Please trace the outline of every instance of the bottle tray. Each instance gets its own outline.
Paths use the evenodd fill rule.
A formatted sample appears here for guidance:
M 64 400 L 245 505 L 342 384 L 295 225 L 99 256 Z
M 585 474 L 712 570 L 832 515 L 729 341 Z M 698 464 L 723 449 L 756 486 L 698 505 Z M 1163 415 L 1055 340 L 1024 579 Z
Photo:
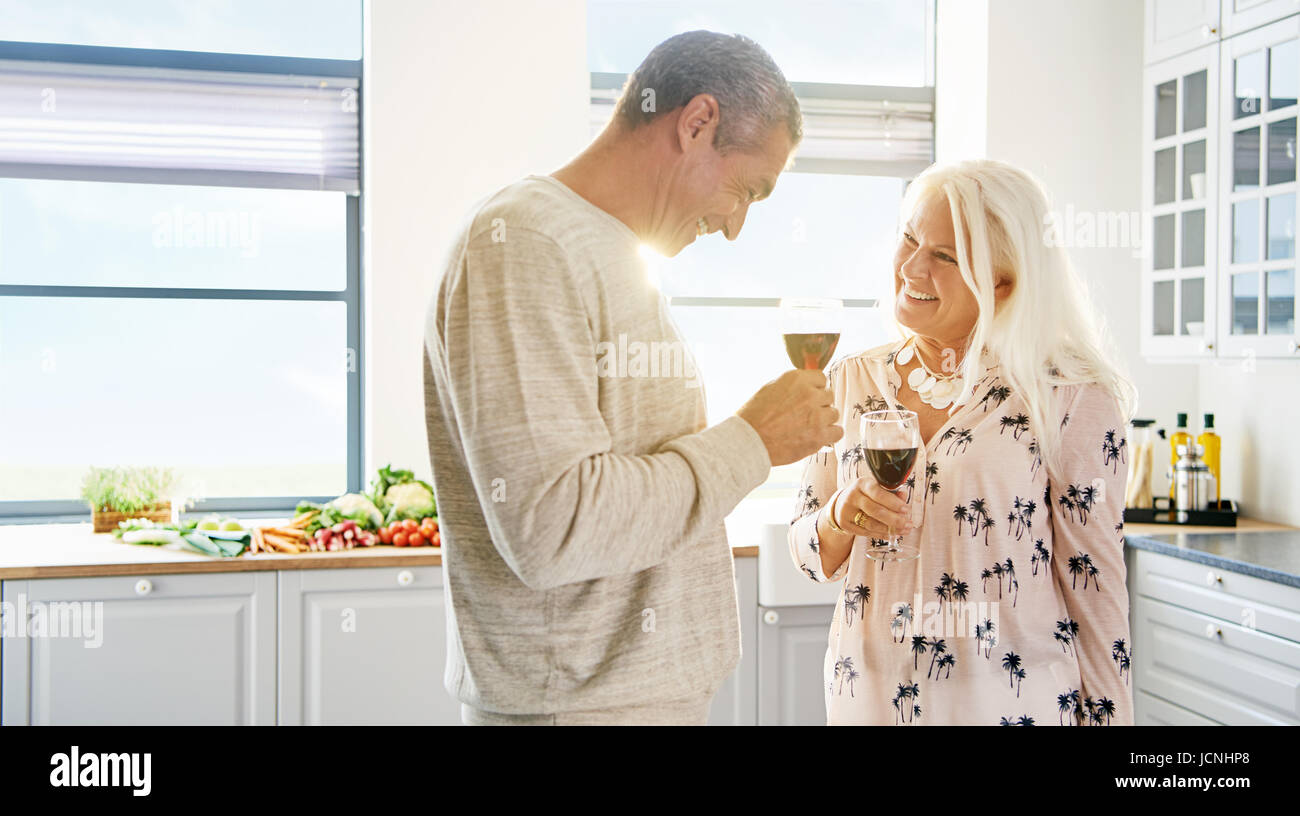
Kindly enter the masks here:
M 1157 497 L 1153 508 L 1124 508 L 1123 517 L 1124 522 L 1178 525 L 1197 525 L 1235 527 L 1237 523 L 1238 509 L 1234 500 L 1222 499 L 1214 506 L 1201 510 L 1176 510 L 1171 507 L 1172 501 L 1166 497 Z

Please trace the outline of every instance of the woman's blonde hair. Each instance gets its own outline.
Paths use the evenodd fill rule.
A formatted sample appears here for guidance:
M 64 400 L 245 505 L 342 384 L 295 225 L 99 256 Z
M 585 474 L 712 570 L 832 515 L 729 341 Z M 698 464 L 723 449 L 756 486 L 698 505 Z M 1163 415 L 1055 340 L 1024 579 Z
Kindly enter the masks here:
M 933 195 L 945 195 L 952 215 L 958 264 L 962 279 L 974 295 L 980 308 L 960 365 L 966 383 L 959 400 L 970 401 L 976 381 L 983 376 L 981 353 L 986 350 L 1000 368 L 998 376 L 1025 400 L 1042 458 L 1050 475 L 1058 475 L 1061 427 L 1052 414 L 1052 386 L 1097 383 L 1115 398 L 1125 422 L 1133 416 L 1137 392 L 1108 349 L 1109 340 L 1101 318 L 1054 232 L 1048 197 L 1039 182 L 1029 174 L 1009 164 L 992 160 L 971 160 L 928 167 L 908 187 L 902 205 L 904 223 Z M 1003 279 L 1011 283 L 1010 293 L 995 307 L 994 286 Z M 899 324 L 905 337 L 916 333 Z

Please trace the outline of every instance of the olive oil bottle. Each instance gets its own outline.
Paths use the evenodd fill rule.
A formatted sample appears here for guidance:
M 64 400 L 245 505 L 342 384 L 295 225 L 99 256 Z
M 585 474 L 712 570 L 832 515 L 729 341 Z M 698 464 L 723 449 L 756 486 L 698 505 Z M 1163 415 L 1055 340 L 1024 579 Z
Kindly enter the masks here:
M 1221 500 L 1221 477 L 1220 466 L 1221 438 L 1214 432 L 1214 414 L 1208 413 L 1203 416 L 1204 421 L 1202 433 L 1197 437 L 1197 443 L 1203 447 L 1203 460 L 1215 479 L 1215 494 L 1213 498 L 1216 508 Z
M 1170 462 L 1169 477 L 1170 481 L 1169 496 L 1171 503 L 1175 497 L 1175 483 L 1174 476 L 1179 458 L 1177 450 L 1179 445 L 1191 445 L 1192 438 L 1187 428 L 1188 424 L 1188 413 L 1177 413 L 1176 430 L 1170 435 Z

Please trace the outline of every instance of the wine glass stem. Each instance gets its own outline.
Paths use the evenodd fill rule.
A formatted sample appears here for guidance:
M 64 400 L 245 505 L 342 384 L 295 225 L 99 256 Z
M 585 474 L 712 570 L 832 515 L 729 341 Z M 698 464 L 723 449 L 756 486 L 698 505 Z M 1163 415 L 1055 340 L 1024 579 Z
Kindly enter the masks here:
M 887 525 L 888 535 L 888 546 L 892 547 L 894 544 L 894 539 L 892 531 L 892 524 Z

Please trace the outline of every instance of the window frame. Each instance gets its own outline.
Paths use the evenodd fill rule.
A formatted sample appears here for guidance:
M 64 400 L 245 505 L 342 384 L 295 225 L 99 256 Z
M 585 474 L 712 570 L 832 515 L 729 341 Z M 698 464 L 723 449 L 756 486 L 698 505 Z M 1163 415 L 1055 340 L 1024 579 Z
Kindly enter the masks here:
M 364 97 L 357 90 L 358 176 L 356 192 L 345 192 L 346 252 L 345 288 L 340 290 L 84 286 L 25 284 L 0 284 L 0 298 L 141 298 L 187 300 L 310 301 L 344 302 L 346 310 L 346 345 L 341 351 L 352 351 L 355 363 L 346 369 L 347 437 L 346 491 L 359 492 L 363 489 L 364 407 L 362 400 L 364 371 L 361 213 L 364 193 Z M 0 41 L 0 59 L 234 72 L 300 74 L 353 78 L 364 88 L 363 59 L 345 60 Z M 301 185 L 276 185 L 273 178 L 225 178 L 221 184 L 213 184 L 206 171 L 159 172 L 155 171 L 101 173 L 92 179 L 78 173 L 61 173 L 58 164 L 34 168 L 0 164 L 0 177 L 182 185 L 233 188 L 302 189 Z M 0 500 L 0 524 L 83 522 L 91 511 L 80 498 L 33 500 Z M 299 501 L 327 502 L 335 496 L 297 496 L 266 497 L 230 496 L 198 499 L 183 513 L 236 512 L 251 516 L 274 516 L 292 512 Z
M 901 159 L 896 161 L 810 157 L 801 159 L 796 155 L 794 163 L 784 172 L 841 175 L 859 175 L 902 178 L 905 188 L 918 173 L 934 162 L 936 13 L 935 2 L 926 3 L 925 38 L 925 86 L 898 86 L 789 82 L 801 104 L 806 100 L 886 101 L 892 103 L 929 105 L 930 151 L 926 161 Z M 616 96 L 626 82 L 629 73 L 591 71 L 590 76 L 590 127 L 596 132 L 603 128 L 610 113 L 610 96 Z M 736 296 L 666 296 L 667 307 L 774 309 L 779 307 L 780 299 Z M 773 469 L 768 479 L 752 493 L 752 497 L 784 497 L 797 485 L 798 475 L 792 480 L 784 478 L 789 466 Z M 847 298 L 842 300 L 845 310 L 866 310 L 878 308 L 879 300 L 874 298 L 860 299 Z

